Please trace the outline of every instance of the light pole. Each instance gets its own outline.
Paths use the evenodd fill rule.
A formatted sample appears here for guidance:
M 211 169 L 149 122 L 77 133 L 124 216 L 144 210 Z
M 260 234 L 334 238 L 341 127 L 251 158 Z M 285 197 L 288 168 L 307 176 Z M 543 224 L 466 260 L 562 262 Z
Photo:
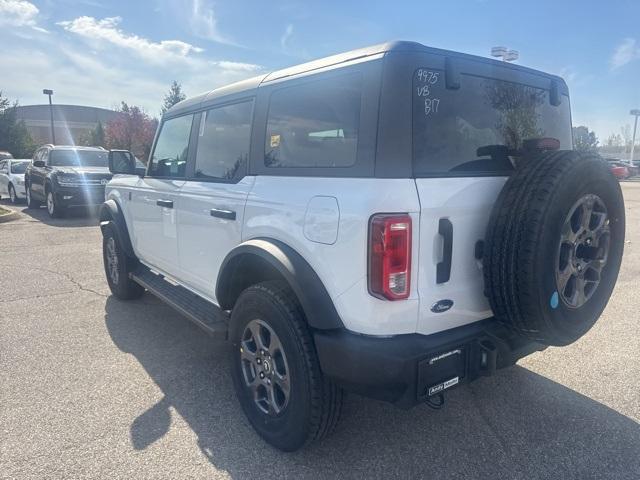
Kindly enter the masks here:
M 635 116 L 634 128 L 633 132 L 631 148 L 630 155 L 629 164 L 633 165 L 636 134 L 638 122 L 638 118 L 640 115 L 640 109 L 632 109 L 630 112 L 631 115 Z
M 500 46 L 491 48 L 491 55 L 494 57 L 501 58 L 505 62 L 516 61 L 519 57 L 519 52 L 514 50 L 510 50 L 506 47 Z
M 49 100 L 50 112 L 51 132 L 52 140 L 52 144 L 56 144 L 55 138 L 54 125 L 53 113 L 52 104 L 52 100 L 51 98 L 54 92 L 50 89 L 43 89 L 43 94 L 48 95 Z

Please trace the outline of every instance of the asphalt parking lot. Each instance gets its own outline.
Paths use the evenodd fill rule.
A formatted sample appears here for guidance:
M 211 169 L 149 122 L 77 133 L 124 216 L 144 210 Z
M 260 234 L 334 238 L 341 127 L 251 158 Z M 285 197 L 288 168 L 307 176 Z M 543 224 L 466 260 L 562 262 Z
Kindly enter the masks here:
M 111 297 L 102 271 L 101 238 L 95 216 L 79 211 L 64 219 L 50 221 L 45 210 L 29 211 L 23 208 L 19 220 L 0 224 L 0 478 L 372 478 L 639 479 L 640 473 L 640 189 L 640 182 L 623 184 L 627 210 L 627 236 L 623 266 L 613 298 L 594 330 L 570 347 L 539 352 L 494 376 L 450 392 L 441 412 L 422 406 L 406 411 L 355 396 L 348 397 L 342 421 L 334 435 L 315 447 L 293 454 L 280 453 L 261 441 L 244 417 L 233 393 L 225 344 L 212 341 L 189 322 L 148 294 L 138 301 L 123 303 Z

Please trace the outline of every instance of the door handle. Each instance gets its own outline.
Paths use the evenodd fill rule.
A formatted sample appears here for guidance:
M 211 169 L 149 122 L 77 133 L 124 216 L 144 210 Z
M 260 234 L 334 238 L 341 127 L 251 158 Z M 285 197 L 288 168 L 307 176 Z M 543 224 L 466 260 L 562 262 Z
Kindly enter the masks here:
M 446 218 L 440 218 L 438 233 L 443 237 L 443 260 L 437 263 L 436 279 L 436 283 L 441 284 L 449 281 L 450 279 L 452 259 L 453 235 L 453 226 L 450 220 Z
M 221 218 L 229 220 L 236 220 L 236 211 L 214 208 L 213 207 L 210 211 L 210 215 L 214 217 Z
M 156 205 L 166 208 L 173 208 L 173 201 L 171 200 L 167 200 L 159 199 L 156 201 Z

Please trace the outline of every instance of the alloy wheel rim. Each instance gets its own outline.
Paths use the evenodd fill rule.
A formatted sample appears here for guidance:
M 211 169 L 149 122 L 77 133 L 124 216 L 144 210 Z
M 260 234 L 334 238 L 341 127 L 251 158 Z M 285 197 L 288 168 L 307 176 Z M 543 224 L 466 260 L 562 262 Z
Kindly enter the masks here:
M 26 191 L 27 200 L 27 204 L 30 205 L 31 203 L 31 199 L 30 188 L 27 188 Z
M 607 263 L 610 245 L 610 228 L 607 208 L 601 198 L 593 194 L 587 194 L 580 198 L 570 209 L 563 226 L 558 251 L 556 265 L 556 285 L 559 296 L 567 307 L 574 309 L 581 307 L 591 298 L 596 291 L 601 281 L 602 272 Z
M 51 214 L 53 214 L 55 206 L 54 208 L 53 194 L 50 192 L 49 193 L 47 196 L 47 204 L 48 212 Z
M 11 202 L 14 203 L 16 202 L 16 195 L 15 190 L 12 186 L 9 190 L 10 198 Z
M 113 284 L 117 284 L 119 279 L 118 263 L 118 259 L 116 247 L 114 238 L 110 237 L 107 241 L 106 249 L 107 257 L 107 269 L 111 280 Z
M 254 319 L 247 324 L 244 330 L 240 344 L 240 361 L 245 385 L 250 391 L 255 404 L 261 412 L 271 416 L 276 416 L 282 413 L 289 403 L 291 387 L 290 382 L 290 371 L 282 344 L 277 334 L 267 323 L 259 319 Z

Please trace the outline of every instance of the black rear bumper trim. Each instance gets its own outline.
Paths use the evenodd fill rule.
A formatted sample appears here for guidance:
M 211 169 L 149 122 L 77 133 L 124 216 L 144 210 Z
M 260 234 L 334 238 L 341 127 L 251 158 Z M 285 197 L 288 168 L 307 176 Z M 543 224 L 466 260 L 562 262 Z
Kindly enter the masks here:
M 433 387 L 450 380 L 450 386 L 463 384 L 494 373 L 496 369 L 512 365 L 521 358 L 546 347 L 515 335 L 492 318 L 430 335 L 409 334 L 383 338 L 360 335 L 343 330 L 316 331 L 314 337 L 321 367 L 325 375 L 349 391 L 393 403 L 402 408 L 408 408 L 426 399 Z M 440 369 L 432 369 L 429 360 L 447 357 L 453 353 L 450 364 Z

